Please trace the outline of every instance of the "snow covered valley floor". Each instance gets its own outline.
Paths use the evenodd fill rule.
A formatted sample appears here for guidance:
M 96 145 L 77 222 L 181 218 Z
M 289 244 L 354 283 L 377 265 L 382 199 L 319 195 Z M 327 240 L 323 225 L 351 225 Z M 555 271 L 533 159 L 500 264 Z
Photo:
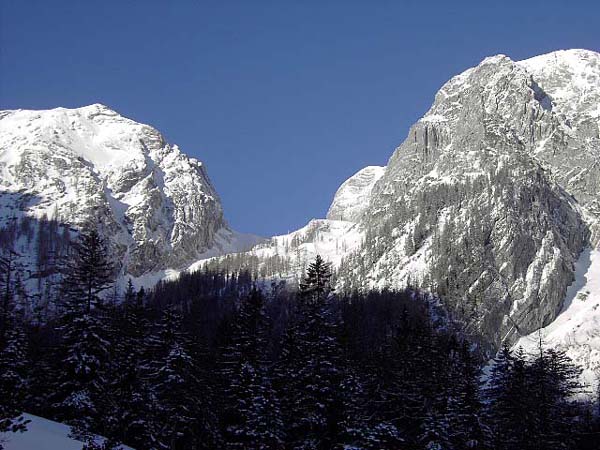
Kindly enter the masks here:
M 82 450 L 83 442 L 73 439 L 69 437 L 70 430 L 69 426 L 29 414 L 24 414 L 25 418 L 31 421 L 27 427 L 27 431 L 23 433 L 0 433 L 0 444 L 7 450 Z M 129 447 L 122 446 L 120 450 L 134 450 Z M 96 443 L 101 443 L 102 439 L 98 438 Z

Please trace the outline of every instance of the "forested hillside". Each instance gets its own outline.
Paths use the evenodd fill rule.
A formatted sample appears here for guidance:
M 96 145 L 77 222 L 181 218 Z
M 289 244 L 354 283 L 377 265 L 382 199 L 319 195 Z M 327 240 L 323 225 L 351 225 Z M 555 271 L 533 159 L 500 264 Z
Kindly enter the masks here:
M 115 289 L 115 272 L 102 237 L 92 227 L 73 240 L 65 239 L 65 250 L 55 276 L 47 279 L 53 293 L 47 315 L 33 317 L 23 308 L 18 286 L 22 278 L 17 251 L 2 251 L 0 346 L 1 431 L 28 432 L 22 411 L 70 424 L 73 435 L 95 449 L 93 435 L 107 436 L 106 449 L 122 443 L 138 449 L 336 449 L 580 449 L 593 449 L 599 432 L 597 395 L 578 396 L 588 389 L 579 383 L 579 368 L 560 351 L 540 347 L 535 355 L 502 348 L 484 376 L 485 356 L 453 323 L 433 296 L 417 290 L 336 293 L 329 265 L 318 256 L 304 272 L 299 288 L 275 282 L 267 286 L 247 271 L 233 271 L 217 266 L 159 283 L 153 291 L 135 290 L 131 282 L 123 293 Z

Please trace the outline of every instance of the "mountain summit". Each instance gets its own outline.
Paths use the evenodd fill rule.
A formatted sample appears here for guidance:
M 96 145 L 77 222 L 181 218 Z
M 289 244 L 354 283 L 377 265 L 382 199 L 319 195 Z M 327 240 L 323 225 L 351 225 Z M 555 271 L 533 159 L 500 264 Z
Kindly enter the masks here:
M 3 225 L 13 217 L 24 215 L 40 218 L 45 216 L 77 228 L 90 221 L 98 225 L 110 240 L 112 250 L 122 263 L 123 272 L 136 276 L 169 268 L 181 267 L 207 254 L 235 250 L 240 237 L 232 232 L 224 219 L 220 200 L 201 162 L 182 153 L 176 145 L 169 144 L 157 130 L 124 117 L 104 105 L 96 104 L 76 109 L 59 108 L 42 111 L 17 110 L 0 112 L 0 194 Z
M 436 95 L 434 103 L 424 117 L 411 127 L 407 138 L 391 157 L 384 174 L 372 189 L 370 206 L 359 224 L 377 241 L 368 240 L 355 256 L 365 260 L 366 271 L 339 275 L 353 286 L 400 286 L 410 281 L 440 294 L 449 309 L 463 322 L 466 330 L 479 335 L 496 346 L 532 332 L 552 322 L 562 308 L 567 288 L 574 281 L 574 265 L 585 246 L 597 244 L 598 208 L 600 172 L 597 165 L 597 155 L 600 150 L 598 98 L 600 94 L 600 55 L 591 51 L 572 50 L 556 52 L 519 62 L 502 55 L 490 57 L 447 82 Z

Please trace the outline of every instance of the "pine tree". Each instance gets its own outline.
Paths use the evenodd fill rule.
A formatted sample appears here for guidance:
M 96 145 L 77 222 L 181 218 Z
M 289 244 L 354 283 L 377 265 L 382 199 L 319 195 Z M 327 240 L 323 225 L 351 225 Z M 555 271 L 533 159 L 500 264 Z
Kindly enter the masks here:
M 65 266 L 62 290 L 62 302 L 63 312 L 59 329 L 62 338 L 59 353 L 62 366 L 61 375 L 58 381 L 55 406 L 59 418 L 73 425 L 75 435 L 85 436 L 91 432 L 102 432 L 103 417 L 109 407 L 105 404 L 110 398 L 106 391 L 107 384 L 106 377 L 109 361 L 111 343 L 107 339 L 107 330 L 108 326 L 103 310 L 103 295 L 113 284 L 113 269 L 109 260 L 105 243 L 94 228 L 82 231 L 77 242 L 73 244 L 72 252 Z
M 300 293 L 295 314 L 285 334 L 281 355 L 277 367 L 277 381 L 279 393 L 282 403 L 282 410 L 289 443 L 295 448 L 312 449 L 324 449 L 333 447 L 342 433 L 340 426 L 344 423 L 345 403 L 344 393 L 338 388 L 344 379 L 343 363 L 340 359 L 341 351 L 337 336 L 339 321 L 329 295 L 333 290 L 330 284 L 331 272 L 329 266 L 318 255 L 314 262 L 310 264 L 306 276 L 300 284 Z
M 451 437 L 450 439 L 454 448 L 481 449 L 485 448 L 485 427 L 481 419 L 482 413 L 482 404 L 479 391 L 479 380 L 481 372 L 478 362 L 469 348 L 469 343 L 463 339 L 458 351 L 454 355 L 452 377 L 454 379 L 450 391 L 448 410 Z
M 509 347 L 505 344 L 497 354 L 493 361 L 488 379 L 483 392 L 484 397 L 487 403 L 486 414 L 486 420 L 490 427 L 491 434 L 487 436 L 488 446 L 494 446 L 500 450 L 504 450 L 510 448 L 515 444 L 513 434 L 509 432 L 513 418 L 513 413 L 511 401 L 509 394 L 513 380 L 514 359 Z
M 526 450 L 540 450 L 550 448 L 573 448 L 582 413 L 574 399 L 574 395 L 582 391 L 579 379 L 581 371 L 560 351 L 544 349 L 541 338 L 537 354 L 532 360 L 527 360 L 521 348 L 514 354 L 504 347 L 495 360 L 485 394 L 488 405 L 486 414 L 492 431 L 489 445 L 500 450 L 519 448 Z
M 227 448 L 252 449 L 276 449 L 282 447 L 282 424 L 277 400 L 269 378 L 269 367 L 267 341 L 269 334 L 269 329 L 265 312 L 264 297 L 255 287 L 248 295 L 242 298 L 239 308 L 233 319 L 229 342 L 221 353 L 219 374 L 227 382 L 223 394 L 223 429 Z
M 146 363 L 144 368 L 153 400 L 153 437 L 151 441 L 158 448 L 175 450 L 193 448 L 213 448 L 215 439 L 214 418 L 209 407 L 210 397 L 207 393 L 205 385 L 206 380 L 200 376 L 201 372 L 197 366 L 189 350 L 191 346 L 190 338 L 182 328 L 182 316 L 171 306 L 164 311 L 149 347 L 151 359 Z
M 2 298 L 0 305 L 0 416 L 0 432 L 22 432 L 26 430 L 27 422 L 22 415 L 23 405 L 27 392 L 26 374 L 27 370 L 27 340 L 23 326 L 23 316 L 15 309 L 14 294 L 14 288 L 16 261 L 17 254 L 13 250 L 8 250 L 6 256 L 0 255 L 0 287 Z
M 140 447 L 150 439 L 152 426 L 148 413 L 148 405 L 150 401 L 149 389 L 143 377 L 142 369 L 146 348 L 146 340 L 150 331 L 150 327 L 148 319 L 149 313 L 144 304 L 144 293 L 142 289 L 137 294 L 130 279 L 129 280 L 122 304 L 118 309 L 120 313 L 114 320 L 115 346 L 115 353 L 111 363 L 111 370 L 110 389 L 113 400 L 112 404 L 114 408 L 110 416 L 116 420 L 110 424 L 111 428 L 110 436 L 120 441 L 135 447 Z
M 574 396 L 583 391 L 580 381 L 581 369 L 575 366 L 562 350 L 543 349 L 543 343 L 540 337 L 539 354 L 529 363 L 529 375 L 531 382 L 529 383 L 528 398 L 532 400 L 533 419 L 528 434 L 531 443 L 529 447 L 533 449 L 558 448 L 562 447 L 567 448 L 573 444 L 577 428 L 577 418 L 580 413 L 577 403 L 573 400 Z
M 77 241 L 73 243 L 70 256 L 63 271 L 63 294 L 66 298 L 67 306 L 75 304 L 77 308 L 89 314 L 94 307 L 102 307 L 104 303 L 103 293 L 114 285 L 114 267 L 108 257 L 108 251 L 105 241 L 94 228 L 88 228 L 81 232 Z

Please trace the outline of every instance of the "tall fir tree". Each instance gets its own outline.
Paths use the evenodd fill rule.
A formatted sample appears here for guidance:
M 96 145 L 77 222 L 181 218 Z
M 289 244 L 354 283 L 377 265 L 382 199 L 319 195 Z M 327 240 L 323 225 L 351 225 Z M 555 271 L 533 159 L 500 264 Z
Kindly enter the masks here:
M 573 448 L 578 431 L 575 420 L 581 413 L 574 396 L 584 391 L 580 381 L 581 369 L 574 365 L 563 350 L 545 349 L 540 336 L 538 354 L 528 365 L 530 382 L 527 395 L 533 412 L 531 425 L 528 431 L 530 442 L 529 448 L 536 450 L 550 448 Z
M 0 254 L 0 288 L 2 299 L 0 303 L 0 432 L 22 432 L 26 430 L 27 422 L 22 415 L 24 402 L 26 397 L 28 388 L 27 377 L 27 338 L 25 334 L 23 315 L 16 307 L 15 298 L 16 271 L 18 266 L 17 261 L 18 254 L 9 248 L 4 254 Z
M 505 344 L 495 357 L 492 363 L 489 376 L 483 390 L 483 395 L 487 405 L 485 413 L 487 422 L 490 428 L 490 432 L 487 437 L 488 446 L 503 450 L 508 450 L 515 447 L 519 439 L 517 431 L 513 422 L 515 418 L 514 401 L 517 400 L 514 396 L 516 372 L 515 364 L 520 364 L 520 360 L 516 361 L 509 347 Z
M 62 288 L 62 313 L 59 330 L 62 338 L 59 350 L 60 363 L 62 368 L 61 375 L 57 381 L 55 405 L 57 416 L 73 426 L 74 435 L 85 436 L 93 432 L 103 432 L 104 415 L 110 407 L 105 403 L 111 399 L 107 391 L 107 372 L 109 365 L 111 345 L 107 331 L 108 326 L 104 312 L 103 294 L 111 288 L 114 282 L 112 265 L 109 259 L 107 248 L 104 241 L 95 229 L 89 228 L 81 232 L 77 241 L 73 243 L 70 255 L 65 265 Z
M 451 372 L 452 381 L 449 398 L 448 411 L 450 430 L 450 438 L 453 448 L 460 449 L 484 450 L 486 446 L 486 427 L 483 421 L 482 414 L 483 407 L 479 389 L 481 372 L 480 365 L 470 348 L 468 341 L 464 340 L 458 346 L 458 351 L 452 353 L 453 370 Z
M 344 381 L 344 365 L 341 359 L 342 353 L 338 339 L 338 326 L 340 321 L 330 297 L 333 289 L 330 284 L 331 272 L 329 265 L 318 255 L 314 262 L 309 265 L 306 275 L 300 284 L 300 292 L 295 313 L 285 334 L 276 374 L 288 443 L 294 448 L 309 449 L 327 449 L 339 444 L 338 440 L 344 433 L 346 397 L 339 387 Z
M 278 449 L 282 447 L 283 441 L 282 437 L 283 429 L 278 401 L 271 385 L 269 370 L 268 348 L 269 326 L 265 311 L 264 298 L 261 292 L 255 288 L 246 296 L 242 297 L 238 310 L 232 319 L 230 337 L 219 358 L 219 373 L 225 383 L 222 395 L 223 404 L 222 417 L 222 427 L 226 447 L 233 449 Z
M 148 445 L 154 445 L 159 449 L 181 450 L 190 449 L 214 448 L 216 440 L 216 432 L 213 413 L 208 405 L 211 400 L 206 387 L 207 380 L 202 377 L 202 372 L 190 352 L 191 342 L 189 335 L 183 330 L 181 314 L 172 306 L 165 309 L 149 342 L 150 358 L 144 366 L 145 377 L 148 383 L 153 403 L 151 415 L 153 422 L 152 438 Z
M 110 423 L 110 436 L 135 448 L 142 447 L 150 439 L 152 431 L 151 417 L 148 416 L 148 406 L 151 400 L 148 386 L 142 368 L 146 357 L 147 341 L 150 331 L 149 312 L 144 302 L 145 295 L 143 290 L 136 292 L 129 278 L 122 304 L 117 309 L 117 313 L 113 320 L 114 324 L 111 328 L 114 334 L 113 356 L 111 360 L 111 370 L 110 389 L 113 400 L 112 405 L 115 409 L 111 413 L 111 417 L 115 420 Z

